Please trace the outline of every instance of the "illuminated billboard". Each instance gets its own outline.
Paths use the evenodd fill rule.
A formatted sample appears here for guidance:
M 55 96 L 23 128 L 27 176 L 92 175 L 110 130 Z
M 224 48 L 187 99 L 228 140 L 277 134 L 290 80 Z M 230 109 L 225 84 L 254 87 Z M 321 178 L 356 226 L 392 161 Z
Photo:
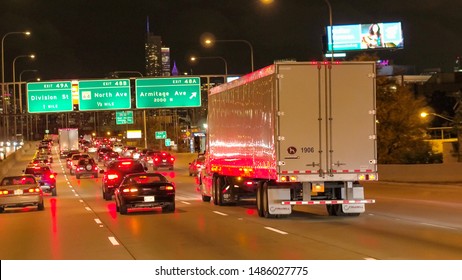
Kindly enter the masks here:
M 403 48 L 403 35 L 401 26 L 401 22 L 390 22 L 388 23 L 356 24 L 352 25 L 336 25 L 327 27 L 327 40 L 328 52 L 332 53 L 332 44 L 334 47 L 334 52 L 343 51 L 353 51 L 373 49 L 398 49 Z

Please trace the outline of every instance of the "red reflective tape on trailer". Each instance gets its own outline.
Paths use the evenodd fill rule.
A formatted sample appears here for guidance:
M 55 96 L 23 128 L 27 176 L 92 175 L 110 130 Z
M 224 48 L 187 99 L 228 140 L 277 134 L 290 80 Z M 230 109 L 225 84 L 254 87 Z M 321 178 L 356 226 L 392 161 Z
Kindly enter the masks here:
M 375 203 L 375 199 L 365 199 L 363 200 L 330 200 L 310 201 L 282 201 L 281 204 L 284 205 L 313 205 L 342 204 L 366 204 Z

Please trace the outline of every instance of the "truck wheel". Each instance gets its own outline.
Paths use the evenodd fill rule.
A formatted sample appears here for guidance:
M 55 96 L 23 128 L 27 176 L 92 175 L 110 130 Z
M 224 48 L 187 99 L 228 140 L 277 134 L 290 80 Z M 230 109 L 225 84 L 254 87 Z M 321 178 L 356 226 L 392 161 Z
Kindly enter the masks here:
M 56 185 L 52 190 L 52 196 L 57 196 L 57 192 Z
M 216 189 L 216 204 L 220 206 L 222 206 L 224 205 L 223 200 L 224 179 L 222 176 L 218 176 L 217 178 L 216 176 L 216 185 L 215 183 Z
M 260 182 L 257 188 L 256 199 L 257 210 L 259 218 L 260 217 L 264 217 L 263 208 L 263 198 L 262 194 L 263 192 L 262 188 L 263 188 L 261 183 Z
M 269 213 L 268 189 L 270 189 L 269 188 L 267 183 L 264 183 L 263 188 L 262 194 L 263 212 L 263 216 L 266 218 L 273 218 L 277 216 Z
M 205 202 L 210 202 L 211 201 L 211 197 L 209 196 L 203 195 L 202 193 L 202 201 Z

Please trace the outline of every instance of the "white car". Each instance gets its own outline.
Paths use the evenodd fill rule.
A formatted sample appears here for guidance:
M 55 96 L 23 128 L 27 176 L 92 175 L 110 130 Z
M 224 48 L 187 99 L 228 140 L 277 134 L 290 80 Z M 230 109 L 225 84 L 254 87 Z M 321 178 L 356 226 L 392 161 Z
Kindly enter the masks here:
M 112 148 L 114 152 L 121 153 L 123 151 L 124 145 L 120 143 L 115 143 Z

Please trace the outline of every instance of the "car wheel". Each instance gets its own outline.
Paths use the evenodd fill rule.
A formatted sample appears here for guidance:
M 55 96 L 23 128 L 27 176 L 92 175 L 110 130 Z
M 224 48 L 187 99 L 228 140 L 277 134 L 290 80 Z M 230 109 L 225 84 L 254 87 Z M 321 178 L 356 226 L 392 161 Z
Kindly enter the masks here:
M 80 179 L 80 174 L 76 174 L 76 178 L 79 179 Z
M 37 206 L 37 210 L 39 211 L 43 211 L 44 209 L 44 201 L 42 200 Z
M 119 209 L 120 214 L 124 215 L 128 213 L 128 209 L 126 205 L 121 205 L 120 204 Z
M 0 207 L 0 213 L 3 213 L 4 211 L 4 207 Z
M 52 196 L 57 196 L 57 190 L 55 185 L 52 189 Z
M 98 176 L 99 176 L 97 172 L 95 173 L 94 174 L 94 178 L 98 178 Z
M 103 192 L 104 199 L 107 201 L 110 201 L 112 198 L 112 194 L 111 194 L 107 192 Z
M 175 202 L 173 202 L 163 208 L 163 210 L 162 208 L 163 212 L 174 212 L 175 210 Z
M 70 171 L 70 175 L 74 175 L 73 169 L 71 167 Z

